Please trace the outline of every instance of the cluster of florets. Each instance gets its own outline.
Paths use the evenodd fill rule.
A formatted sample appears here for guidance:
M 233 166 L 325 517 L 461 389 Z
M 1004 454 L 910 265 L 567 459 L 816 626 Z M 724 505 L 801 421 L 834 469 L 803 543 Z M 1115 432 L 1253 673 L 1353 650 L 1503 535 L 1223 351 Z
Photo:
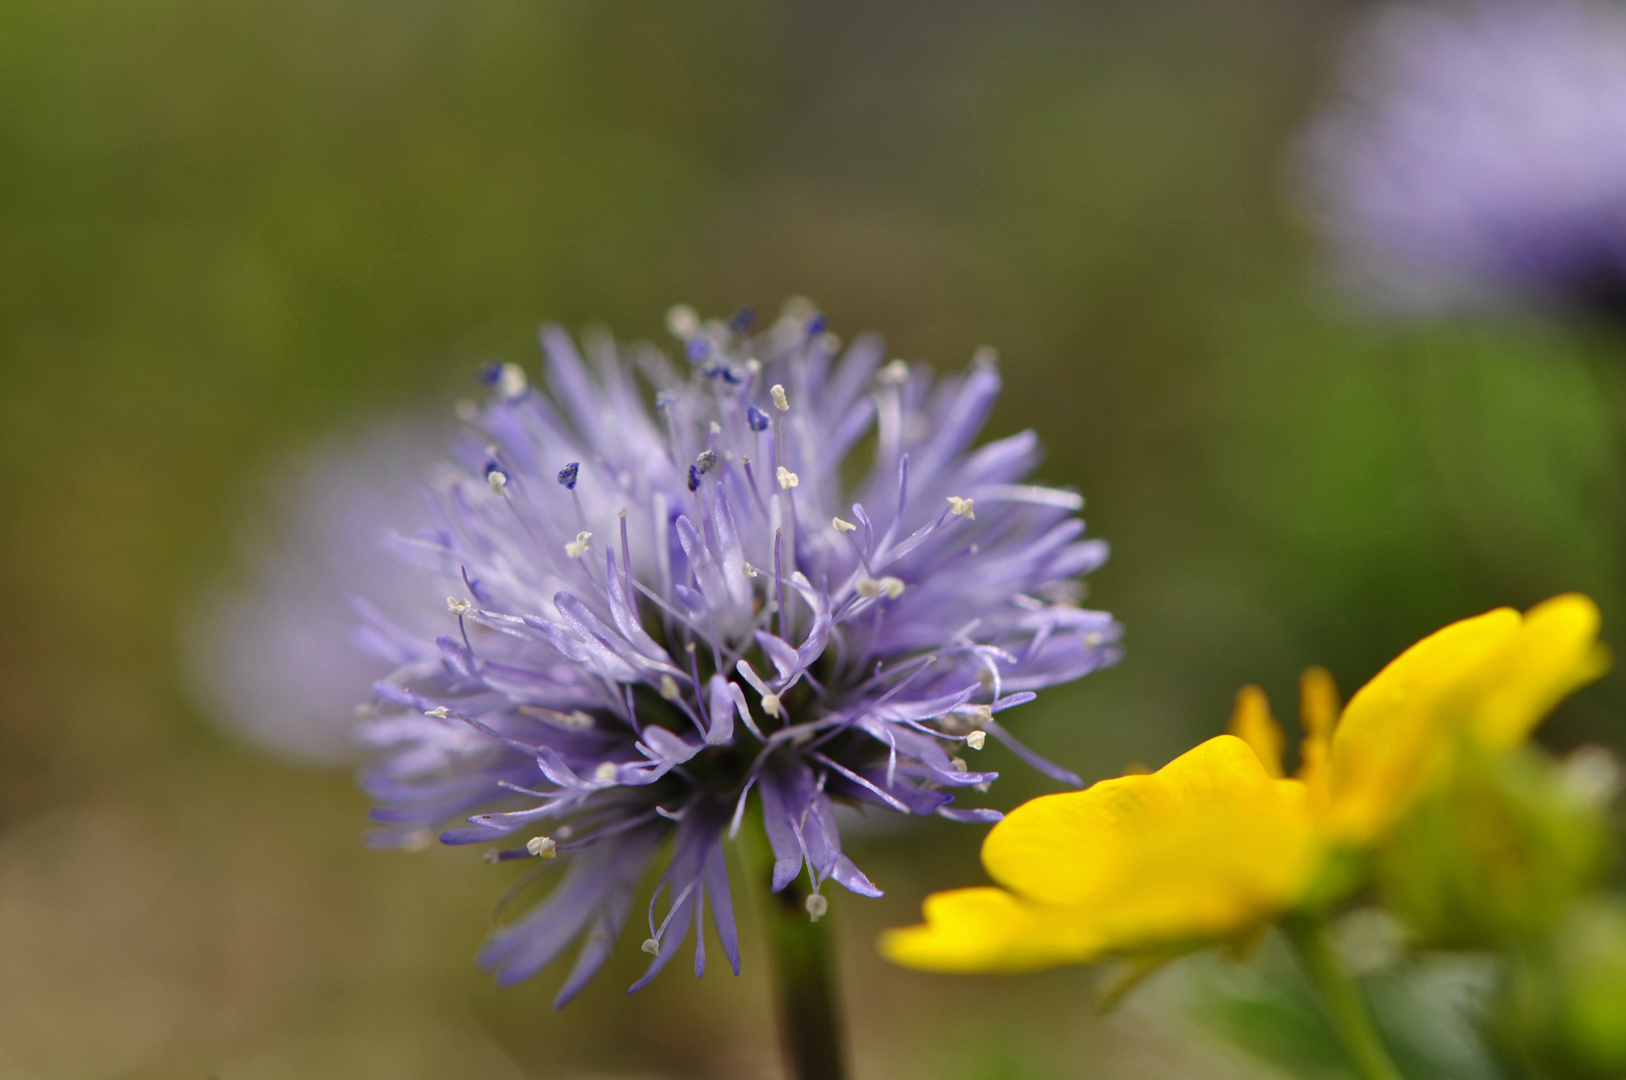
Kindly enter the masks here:
M 1368 296 L 1398 308 L 1429 309 L 1447 306 L 1540 305 L 1626 317 L 1626 10 L 1584 0 L 1481 0 L 1463 5 L 1397 5 L 1376 9 L 1358 35 L 1333 103 L 1312 126 L 1306 149 L 1306 178 L 1346 272 Z
M 650 905 L 647 981 L 667 963 L 707 912 L 737 973 L 738 951 L 722 842 L 739 830 L 753 791 L 772 847 L 774 890 L 807 873 L 809 914 L 822 914 L 827 880 L 868 896 L 880 892 L 841 850 L 834 801 L 982 823 L 1000 815 L 957 801 L 996 778 L 960 756 L 993 737 L 1059 780 L 1078 780 L 1012 741 L 998 718 L 1045 686 L 1076 678 L 1116 659 L 1119 629 L 1109 615 L 1079 608 L 1080 577 L 1105 561 L 1106 544 L 1085 538 L 1078 494 L 1022 483 L 1039 458 L 1037 437 L 1027 431 L 968 451 L 1001 386 L 990 351 L 960 375 L 936 381 L 922 365 L 883 360 L 879 341 L 863 336 L 844 351 L 810 306 L 794 304 L 764 334 L 749 336 L 750 314 L 705 322 L 681 306 L 668 319 L 684 350 L 678 365 L 652 347 L 589 341 L 587 361 L 557 327 L 543 330 L 546 394 L 512 363 L 488 368 L 489 403 L 459 407 L 467 431 L 430 486 L 430 522 L 393 545 L 424 572 L 425 603 L 445 604 L 445 633 L 431 640 L 399 628 L 364 602 L 364 642 L 396 669 L 377 685 L 363 737 L 383 753 L 363 772 L 382 846 L 421 845 L 446 823 L 443 843 L 493 845 L 486 857 L 562 867 L 564 877 L 540 905 L 494 936 L 480 959 L 505 985 L 530 977 L 580 937 L 580 955 L 556 1002 L 574 996 L 608 958 L 647 866 L 668 843 L 671 858 Z M 842 471 L 857 450 L 872 464 L 854 486 Z M 703 933 L 697 933 L 696 972 L 704 966 Z

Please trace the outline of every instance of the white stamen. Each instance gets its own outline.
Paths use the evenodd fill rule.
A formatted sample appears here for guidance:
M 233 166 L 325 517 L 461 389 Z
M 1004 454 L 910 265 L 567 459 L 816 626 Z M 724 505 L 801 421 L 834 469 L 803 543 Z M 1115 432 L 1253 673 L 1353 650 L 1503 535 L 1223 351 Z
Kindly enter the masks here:
M 670 674 L 662 674 L 659 684 L 659 691 L 662 697 L 669 701 L 676 701 L 680 699 L 681 693 L 677 683 Z
M 964 517 L 970 520 L 976 520 L 973 507 L 974 500 L 970 498 L 963 498 L 956 496 L 948 496 L 947 500 L 950 505 L 951 512 L 956 515 Z
M 536 836 L 527 841 L 526 850 L 533 856 L 543 858 L 555 858 L 557 854 L 557 842 L 549 836 Z
M 906 584 L 896 577 L 886 576 L 878 580 L 862 574 L 855 583 L 856 590 L 863 598 L 873 598 L 884 595 L 887 599 L 895 599 L 902 594 Z
M 651 955 L 658 954 L 660 947 L 659 942 L 653 938 L 649 938 L 644 941 L 641 946 L 642 951 Z
M 573 559 L 581 558 L 589 549 L 589 543 L 592 532 L 582 531 L 577 533 L 576 540 L 566 543 L 565 548 L 567 556 Z
M 751 563 L 745 562 L 742 565 L 742 572 L 749 578 L 756 578 L 760 573 Z
M 1103 643 L 1104 638 L 1101 633 L 1092 631 L 1085 636 L 1084 641 L 1087 647 L 1094 647 Z
M 448 717 L 449 713 L 446 707 L 442 706 L 426 711 L 424 714 L 425 716 L 444 719 Z
M 450 613 L 457 616 L 463 616 L 474 610 L 474 606 L 472 602 L 466 599 L 449 596 L 447 599 L 447 605 Z
M 779 466 L 776 470 L 776 478 L 781 489 L 786 489 L 793 488 L 799 485 L 799 478 L 797 474 L 790 471 L 784 466 Z
M 956 772 L 964 772 L 968 771 L 968 766 L 964 759 L 953 755 L 950 759 L 950 764 Z
M 769 693 L 761 696 L 761 707 L 764 713 L 771 717 L 777 718 L 782 715 L 782 710 L 780 698 L 777 694 Z
M 404 837 L 400 845 L 401 849 L 408 852 L 420 852 L 426 850 L 432 845 L 434 837 L 427 829 L 418 829 Z
M 509 362 L 502 365 L 499 372 L 497 384 L 498 393 L 505 400 L 514 400 L 524 395 L 528 387 L 528 381 L 524 370 L 517 364 Z
M 833 332 L 827 332 L 819 336 L 817 343 L 822 350 L 833 355 L 840 350 L 842 343 L 841 337 Z
M 805 906 L 812 922 L 817 922 L 828 910 L 828 901 L 822 894 L 814 893 L 806 897 Z
M 473 401 L 465 399 L 457 402 L 455 408 L 455 415 L 465 423 L 473 423 L 480 418 L 480 407 Z
M 687 304 L 676 304 L 669 309 L 666 316 L 666 327 L 673 336 L 684 339 L 691 337 L 699 332 L 701 323 L 697 312 Z
M 997 366 L 999 355 L 997 349 L 988 345 L 982 345 L 975 352 L 972 359 L 973 366 L 979 368 L 987 368 Z
M 788 411 L 790 407 L 788 401 L 785 390 L 782 384 L 775 384 L 771 387 L 770 392 L 774 406 L 778 411 L 783 412 Z
M 974 714 L 979 720 L 985 724 L 991 721 L 992 715 L 992 710 L 990 705 L 977 705 L 974 710 Z
M 762 365 L 759 359 L 751 358 L 746 361 L 746 368 L 748 372 L 754 376 L 762 371 Z
M 508 481 L 507 475 L 498 470 L 493 470 L 486 476 L 491 493 L 495 496 L 501 496 Z
M 890 362 L 881 369 L 877 375 L 877 380 L 883 385 L 895 386 L 907 382 L 909 371 L 907 362 L 900 358 Z
M 968 748 L 972 750 L 979 750 L 983 749 L 986 739 L 986 732 L 980 729 L 971 731 L 965 738 L 965 742 Z
M 496 864 L 501 860 L 497 849 L 493 848 L 488 848 L 482 855 L 483 861 L 489 864 Z
M 844 534 L 854 532 L 858 526 L 837 516 L 832 519 L 832 526 L 839 532 Z
M 596 782 L 607 783 L 612 782 L 616 779 L 617 767 L 615 763 L 607 761 L 599 764 L 594 771 L 593 777 Z
M 709 423 L 709 430 L 712 435 L 722 435 L 722 427 L 718 422 L 713 421 Z

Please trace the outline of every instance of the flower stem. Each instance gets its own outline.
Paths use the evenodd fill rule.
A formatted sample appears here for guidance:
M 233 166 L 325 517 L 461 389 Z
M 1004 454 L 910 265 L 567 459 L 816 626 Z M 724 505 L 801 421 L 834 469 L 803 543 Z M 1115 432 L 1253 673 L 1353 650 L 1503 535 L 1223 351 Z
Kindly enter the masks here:
M 835 984 L 828 946 L 827 923 L 812 921 L 807 913 L 805 884 L 799 879 L 778 893 L 769 895 L 765 907 L 768 936 L 773 955 L 782 1048 L 793 1080 L 841 1080 L 845 1076 L 842 1031 L 835 998 Z
M 1319 992 L 1334 1028 L 1363 1080 L 1402 1080 L 1401 1075 L 1388 1053 L 1360 991 L 1338 957 L 1323 920 L 1314 916 L 1296 916 L 1283 922 L 1283 929 Z

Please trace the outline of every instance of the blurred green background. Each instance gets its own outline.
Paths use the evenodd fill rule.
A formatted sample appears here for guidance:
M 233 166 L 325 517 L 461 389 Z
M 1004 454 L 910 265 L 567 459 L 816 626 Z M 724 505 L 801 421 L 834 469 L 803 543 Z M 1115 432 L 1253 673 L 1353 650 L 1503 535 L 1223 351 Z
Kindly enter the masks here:
M 1450 619 L 1579 587 L 1599 598 L 1619 649 L 1626 528 L 1626 346 L 1561 327 L 1504 323 L 1381 324 L 1344 305 L 1323 283 L 1313 233 L 1292 200 L 1290 152 L 1358 5 L 1320 0 L 1148 0 L 775 4 L 599 0 L 12 0 L 0 5 L 0 708 L 0 1076 L 24 1078 L 766 1077 L 778 1074 L 761 952 L 748 925 L 746 974 L 693 983 L 678 969 L 629 998 L 636 945 L 563 1015 L 547 1008 L 555 975 L 500 993 L 471 964 L 506 876 L 463 850 L 383 855 L 358 846 L 365 802 L 346 775 L 274 761 L 224 735 L 189 697 L 178 664 L 180 623 L 232 566 L 233 541 L 268 464 L 337 431 L 468 393 L 474 366 L 494 356 L 537 367 L 534 330 L 545 319 L 659 339 L 666 306 L 681 299 L 712 315 L 810 294 L 844 335 L 876 328 L 896 353 L 956 368 L 983 342 L 998 346 L 1009 385 L 990 433 L 1035 425 L 1050 447 L 1043 478 L 1082 488 L 1092 529 L 1115 545 L 1091 597 L 1127 625 L 1127 661 L 1022 710 L 1025 739 L 1092 778 L 1167 758 L 1223 725 L 1238 684 L 1261 681 L 1286 715 L 1298 670 L 1319 661 L 1350 691 L 1405 645 Z M 877 928 L 911 920 L 927 889 L 978 882 L 977 829 L 934 822 L 856 839 L 849 846 L 888 896 L 835 905 L 860 1078 L 1252 1077 L 1258 1068 L 1184 1023 L 1154 985 L 1127 1010 L 1101 1019 L 1088 1010 L 1089 972 L 954 981 L 888 969 L 871 952 Z M 1570 702 L 1545 734 L 1555 747 L 1622 739 L 1619 673 Z M 1046 789 L 1017 767 L 993 791 L 1002 806 Z

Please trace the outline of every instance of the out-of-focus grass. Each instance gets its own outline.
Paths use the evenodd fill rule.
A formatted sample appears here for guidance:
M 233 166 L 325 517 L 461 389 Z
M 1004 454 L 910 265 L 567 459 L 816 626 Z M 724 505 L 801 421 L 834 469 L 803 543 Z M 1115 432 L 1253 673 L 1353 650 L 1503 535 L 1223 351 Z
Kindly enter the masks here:
M 696 990 L 679 966 L 630 999 L 635 946 L 562 1018 L 547 1011 L 548 982 L 498 993 L 469 964 L 505 878 L 462 851 L 381 856 L 355 844 L 365 806 L 346 778 L 263 761 L 216 732 L 179 685 L 176 623 L 227 564 L 235 524 L 263 462 L 348 423 L 463 394 L 471 368 L 494 354 L 535 366 L 534 325 L 546 318 L 652 337 L 675 299 L 718 312 L 807 292 L 845 333 L 881 329 L 899 353 L 955 367 L 985 341 L 1000 347 L 1009 388 L 992 431 L 1037 426 L 1051 451 L 1042 476 L 1084 490 L 1092 528 L 1116 545 L 1092 597 L 1127 623 L 1129 660 L 1021 710 L 1027 740 L 1092 777 L 1167 757 L 1220 726 L 1238 682 L 1263 681 L 1285 710 L 1299 668 L 1325 662 L 1349 690 L 1410 641 L 1455 616 L 1582 586 L 1620 618 L 1621 405 L 1594 378 L 1612 346 L 1529 326 L 1374 326 L 1325 296 L 1287 194 L 1282 157 L 1343 16 L 1337 4 L 1255 0 L 787 5 L 572 2 L 15 0 L 0 15 L 0 369 L 0 648 L 0 1072 L 24 1077 L 766 1075 L 774 1059 L 760 948 L 738 982 L 715 972 Z M 1223 1068 L 1170 1019 L 1089 1017 L 1086 973 L 955 981 L 888 970 L 871 953 L 874 931 L 910 919 L 925 890 L 976 881 L 978 830 L 933 822 L 852 842 L 888 897 L 837 903 L 861 1076 L 1186 1076 Z M 1553 738 L 1618 738 L 1619 676 L 1568 707 Z M 1003 806 L 1046 787 L 993 749 Z

